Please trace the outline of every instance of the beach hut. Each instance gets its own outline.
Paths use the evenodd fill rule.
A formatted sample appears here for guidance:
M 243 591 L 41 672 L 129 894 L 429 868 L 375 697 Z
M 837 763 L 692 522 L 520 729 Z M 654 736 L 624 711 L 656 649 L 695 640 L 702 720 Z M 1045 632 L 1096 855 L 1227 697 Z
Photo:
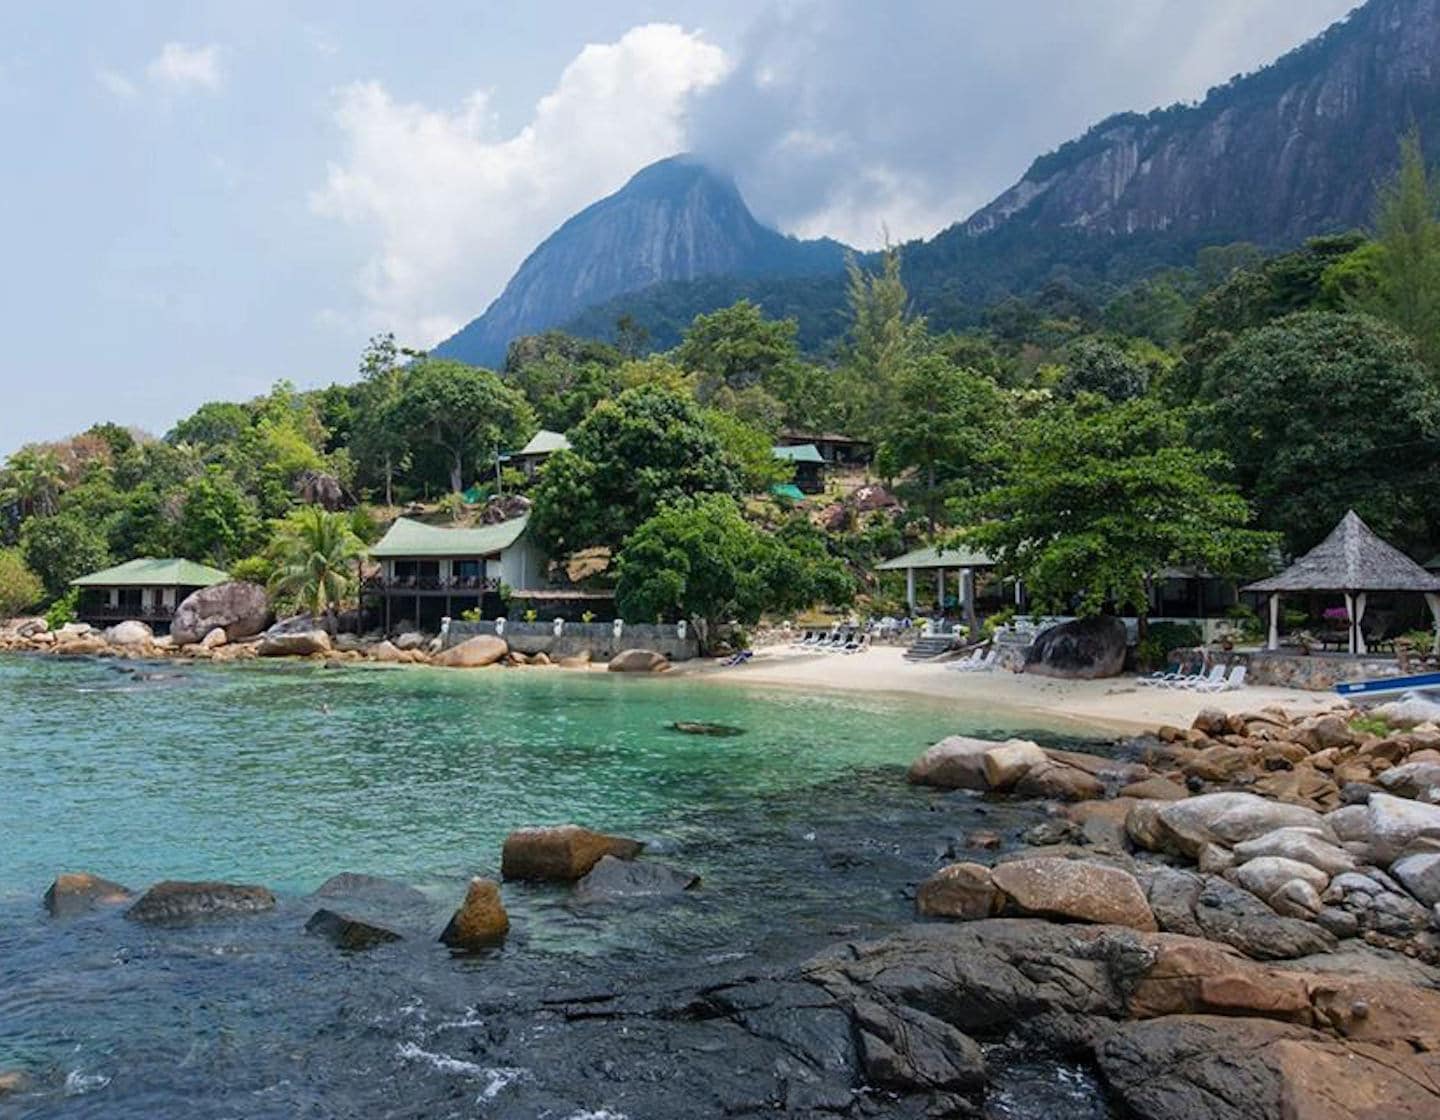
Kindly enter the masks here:
M 133 619 L 145 622 L 158 632 L 166 631 L 177 606 L 194 591 L 226 581 L 230 578 L 226 572 L 182 558 L 140 558 L 75 579 L 70 584 L 80 592 L 75 613 L 80 621 L 98 625 Z
M 937 599 L 942 609 L 945 601 L 946 571 L 956 571 L 959 588 L 959 598 L 966 623 L 974 633 L 978 624 L 975 605 L 975 580 L 977 571 L 993 568 L 996 562 L 987 554 L 967 548 L 944 548 L 930 547 L 916 550 L 877 565 L 879 571 L 905 571 L 907 602 L 912 613 L 917 610 L 917 573 L 933 571 L 936 577 Z
M 826 462 L 813 443 L 799 446 L 780 445 L 772 448 L 772 453 L 777 460 L 790 463 L 794 469 L 794 485 L 804 494 L 820 493 L 824 488 L 824 473 Z
M 1436 650 L 1440 653 L 1440 578 L 1377 536 L 1352 509 L 1321 543 L 1280 574 L 1248 585 L 1244 590 L 1269 596 L 1269 650 L 1278 650 L 1280 602 L 1284 594 L 1318 593 L 1344 594 L 1349 630 L 1348 646 L 1350 654 L 1365 654 L 1367 650 L 1362 624 L 1369 594 L 1385 593 L 1423 593 L 1436 624 Z
M 571 444 L 564 434 L 542 429 L 520 450 L 509 455 L 507 461 L 525 474 L 527 478 L 533 479 L 540 467 L 557 451 L 571 449 Z

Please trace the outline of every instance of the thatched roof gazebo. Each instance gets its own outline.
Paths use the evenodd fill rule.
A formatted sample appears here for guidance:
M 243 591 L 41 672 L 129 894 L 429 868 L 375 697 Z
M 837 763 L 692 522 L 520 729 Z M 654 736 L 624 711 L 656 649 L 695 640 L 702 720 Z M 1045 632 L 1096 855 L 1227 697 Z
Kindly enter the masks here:
M 1284 593 L 1319 592 L 1344 593 L 1349 620 L 1349 651 L 1353 654 L 1367 652 L 1361 625 L 1368 593 L 1407 592 L 1424 594 L 1436 623 L 1436 644 L 1440 652 L 1440 578 L 1377 536 L 1354 511 L 1349 511 L 1326 539 L 1280 574 L 1248 585 L 1244 591 L 1269 594 L 1270 618 L 1268 649 L 1278 649 L 1279 601 Z

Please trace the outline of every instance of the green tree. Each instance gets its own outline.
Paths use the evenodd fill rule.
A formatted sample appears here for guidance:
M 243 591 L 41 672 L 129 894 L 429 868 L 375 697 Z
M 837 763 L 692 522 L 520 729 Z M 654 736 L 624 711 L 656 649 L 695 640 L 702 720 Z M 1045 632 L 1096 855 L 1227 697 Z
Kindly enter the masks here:
M 1173 565 L 1196 564 L 1219 574 L 1239 573 L 1262 560 L 1274 537 L 1245 528 L 1250 512 L 1237 490 L 1218 480 L 1226 465 L 1219 452 L 1197 450 L 1187 443 L 1183 418 L 1144 398 L 1109 407 L 1091 397 L 1072 405 L 1060 406 L 1026 423 L 1018 432 L 1007 480 L 980 498 L 969 510 L 980 519 L 962 537 L 995 556 L 1003 573 L 1023 579 L 1032 597 L 1047 610 L 1073 608 L 1082 616 L 1130 606 L 1139 613 L 1143 640 L 1151 580 L 1160 570 Z
M 173 540 L 179 552 L 187 558 L 223 566 L 251 552 L 260 529 L 260 520 L 253 503 L 227 471 L 217 465 L 212 465 L 188 484 L 184 492 Z
M 753 625 L 765 611 L 789 611 L 808 607 L 820 598 L 843 603 L 853 594 L 853 586 L 840 564 L 802 535 L 792 540 L 763 533 L 743 518 L 734 499 L 724 494 L 705 494 L 667 502 L 627 540 L 617 559 L 617 604 L 623 616 L 635 620 L 685 617 L 693 623 L 702 648 L 708 648 L 715 624 L 729 621 Z
M 556 557 L 594 546 L 617 548 L 633 530 L 667 501 L 704 492 L 740 493 L 742 473 L 691 397 L 660 384 L 647 384 L 600 403 L 570 435 L 572 449 L 553 454 L 540 473 L 529 526 L 542 550 Z
M 195 413 L 178 423 L 164 438 L 172 445 L 186 444 L 203 449 L 236 444 L 251 424 L 251 415 L 243 405 L 229 402 L 210 402 L 201 406 Z
M 334 629 L 335 615 L 352 596 L 357 584 L 357 564 L 364 551 L 363 544 L 353 531 L 350 516 L 343 513 L 330 513 L 317 506 L 308 506 L 294 512 L 279 525 L 268 555 L 275 567 L 269 581 L 270 590 L 277 596 L 297 602 L 314 618 L 325 618 L 328 628 Z
M 900 251 L 891 247 L 884 252 L 879 272 L 866 272 L 854 257 L 847 259 L 847 296 L 851 317 L 847 346 L 839 371 L 843 383 L 844 423 L 851 433 L 872 434 L 890 416 L 895 388 L 903 371 L 925 338 L 925 322 L 911 315 L 909 297 L 902 278 Z
M 893 410 L 887 418 L 877 456 L 877 466 L 883 478 L 914 469 L 921 499 L 932 533 L 946 496 L 955 497 L 993 481 L 992 457 L 988 453 L 1007 416 L 1007 398 L 992 381 L 972 371 L 956 367 L 938 355 L 929 355 L 908 363 L 898 379 Z
M 380 481 L 383 488 L 383 499 L 386 506 L 394 505 L 394 482 L 397 472 L 404 470 L 408 462 L 409 437 L 400 414 L 405 378 L 400 352 L 392 333 L 372 337 L 361 359 L 360 370 L 362 379 L 356 391 L 357 402 L 352 422 L 353 437 L 352 448 L 364 477 Z
M 548 430 L 567 431 L 581 420 L 598 401 L 618 391 L 621 354 L 616 348 L 601 342 L 573 337 L 558 330 L 513 340 L 508 350 L 503 376 L 507 383 L 523 393 L 535 411 L 540 425 Z
M 701 399 L 708 399 L 722 385 L 740 391 L 753 386 L 768 386 L 784 367 L 799 360 L 796 344 L 797 324 L 793 319 L 767 320 L 759 306 L 745 298 L 728 307 L 695 317 L 673 357 L 685 371 L 701 375 Z
M 1298 554 L 1317 543 L 1353 507 L 1380 534 L 1412 546 L 1431 536 L 1437 469 L 1435 442 L 1440 429 L 1440 394 L 1434 378 L 1418 360 L 1413 343 L 1393 328 L 1366 315 L 1307 312 L 1247 333 L 1204 370 L 1195 430 L 1197 445 L 1218 448 L 1234 463 L 1234 479 L 1254 504 L 1260 525 L 1283 533 L 1289 550 Z
M 64 512 L 48 517 L 32 518 L 23 525 L 21 536 L 21 549 L 26 566 L 41 579 L 48 595 L 57 597 L 65 593 L 73 579 L 107 567 L 111 561 L 104 533 L 96 526 L 77 513 Z
M 4 471 L 0 473 L 0 500 L 17 503 L 22 517 L 33 516 L 43 517 L 53 515 L 58 509 L 60 497 L 66 482 L 64 469 L 58 455 L 52 448 L 29 444 L 9 456 Z
M 1066 371 L 1057 388 L 1058 395 L 1070 400 L 1082 392 L 1096 393 L 1116 403 L 1146 394 L 1149 385 L 1150 372 L 1146 365 L 1132 356 L 1123 346 L 1113 340 L 1090 336 L 1080 339 L 1068 346 L 1063 354 Z
M 411 365 L 406 373 L 398 417 L 413 434 L 442 451 L 447 459 L 450 491 L 464 491 L 467 465 L 473 470 L 483 463 L 488 471 L 500 450 L 519 445 L 535 428 L 534 414 L 525 398 L 492 372 L 449 360 L 426 358 Z
M 717 409 L 708 409 L 703 414 L 703 420 L 719 442 L 725 454 L 738 468 L 740 475 L 740 487 L 744 493 L 762 493 L 775 484 L 789 482 L 793 477 L 793 465 L 777 458 L 774 453 L 774 442 L 768 432 L 746 421 L 734 413 Z
M 1372 258 L 1373 282 L 1353 303 L 1396 326 L 1416 341 L 1422 359 L 1435 371 L 1440 371 L 1440 216 L 1440 181 L 1434 181 L 1428 174 L 1417 130 L 1412 130 L 1402 141 L 1401 164 L 1395 179 L 1380 191 L 1375 222 L 1378 251 Z
M 0 549 L 0 619 L 10 618 L 29 608 L 36 606 L 45 594 L 45 587 L 39 576 L 30 570 L 19 549 Z

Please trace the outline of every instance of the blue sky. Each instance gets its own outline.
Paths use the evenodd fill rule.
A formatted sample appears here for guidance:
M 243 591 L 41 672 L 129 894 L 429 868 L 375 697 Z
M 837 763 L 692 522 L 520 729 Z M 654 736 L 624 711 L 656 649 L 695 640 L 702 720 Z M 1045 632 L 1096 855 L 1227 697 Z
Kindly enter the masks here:
M 794 233 L 834 235 L 858 244 L 931 234 L 1004 190 L 1032 159 L 1110 112 L 1202 96 L 1206 87 L 1264 62 L 1345 14 L 1350 0 L 1091 0 L 981 0 L 880 5 L 809 0 L 652 3 L 211 3 L 7 3 L 0 11 L 0 124 L 8 153 L 0 185 L 0 229 L 8 254 L 0 300 L 0 454 L 109 419 L 159 433 L 206 399 L 247 399 L 284 377 L 306 386 L 350 378 L 367 336 L 391 328 L 407 343 L 429 345 L 484 309 L 528 250 L 573 211 L 617 187 L 640 166 L 680 149 L 700 149 L 735 173 L 759 215 Z

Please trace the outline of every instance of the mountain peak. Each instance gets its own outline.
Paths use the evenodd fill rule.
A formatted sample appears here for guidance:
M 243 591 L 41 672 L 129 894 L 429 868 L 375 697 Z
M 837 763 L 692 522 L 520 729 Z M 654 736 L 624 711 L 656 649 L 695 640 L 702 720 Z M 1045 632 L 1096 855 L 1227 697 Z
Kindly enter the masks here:
M 589 306 L 666 281 L 685 281 L 713 275 L 809 275 L 840 270 L 845 248 L 834 241 L 799 242 L 761 224 L 753 217 L 733 180 L 693 156 L 679 153 L 638 170 L 621 189 L 572 216 L 533 251 L 485 313 L 435 349 L 437 354 L 481 365 L 499 366 L 512 339 L 564 324 Z

